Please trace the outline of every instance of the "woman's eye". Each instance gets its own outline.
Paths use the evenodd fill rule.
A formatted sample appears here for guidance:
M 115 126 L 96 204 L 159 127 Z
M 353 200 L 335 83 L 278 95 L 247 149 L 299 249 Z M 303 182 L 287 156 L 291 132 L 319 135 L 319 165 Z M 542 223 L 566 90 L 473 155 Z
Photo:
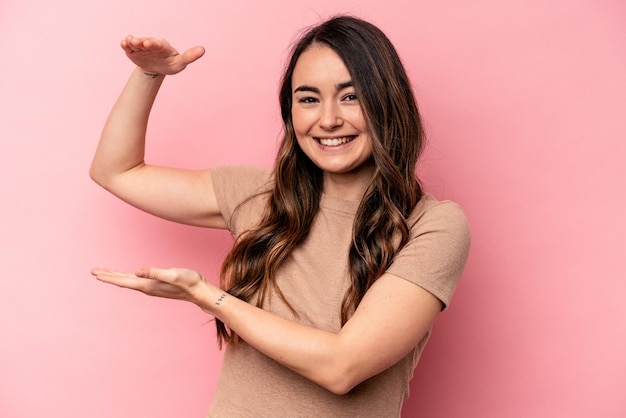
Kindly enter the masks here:
M 351 93 L 344 96 L 344 100 L 347 101 L 355 101 L 357 100 L 357 96 L 356 93 Z
M 317 99 L 313 97 L 303 97 L 299 99 L 298 102 L 307 104 L 312 103 L 318 102 L 317 101 Z

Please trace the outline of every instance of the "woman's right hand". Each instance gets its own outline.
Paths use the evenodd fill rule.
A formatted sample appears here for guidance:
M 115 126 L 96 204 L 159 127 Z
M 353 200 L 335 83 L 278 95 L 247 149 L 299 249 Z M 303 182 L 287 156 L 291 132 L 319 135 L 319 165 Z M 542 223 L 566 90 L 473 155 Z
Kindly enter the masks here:
M 187 50 L 181 54 L 164 39 L 145 37 L 135 37 L 129 34 L 121 42 L 121 47 L 132 62 L 147 72 L 158 74 L 169 75 L 175 74 L 185 69 L 187 65 L 195 61 L 204 55 L 205 51 L 204 47 L 198 46 L 194 47 Z

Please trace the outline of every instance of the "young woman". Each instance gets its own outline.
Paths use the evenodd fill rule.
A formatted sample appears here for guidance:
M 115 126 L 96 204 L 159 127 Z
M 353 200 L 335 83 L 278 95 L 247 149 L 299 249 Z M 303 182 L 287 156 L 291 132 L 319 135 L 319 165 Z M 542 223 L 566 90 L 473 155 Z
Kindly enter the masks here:
M 398 417 L 408 392 L 408 383 L 438 313 L 447 306 L 464 267 L 469 247 L 469 230 L 462 210 L 450 201 L 439 201 L 421 190 L 414 171 L 423 143 L 422 127 L 411 86 L 394 47 L 378 28 L 357 18 L 342 16 L 330 19 L 307 31 L 295 46 L 282 80 L 279 97 L 285 132 L 273 172 L 240 165 L 193 171 L 153 166 L 144 163 L 145 134 L 150 109 L 165 76 L 177 73 L 204 54 L 202 46 L 179 53 L 164 40 L 127 36 L 121 47 L 137 66 L 106 122 L 90 173 L 96 182 L 135 207 L 172 221 L 212 228 L 228 228 L 237 239 L 223 264 L 219 288 L 204 280 L 198 272 L 184 269 L 139 268 L 134 274 L 94 268 L 93 273 L 99 280 L 152 295 L 189 301 L 216 318 L 219 342 L 226 344 L 222 370 L 209 417 Z

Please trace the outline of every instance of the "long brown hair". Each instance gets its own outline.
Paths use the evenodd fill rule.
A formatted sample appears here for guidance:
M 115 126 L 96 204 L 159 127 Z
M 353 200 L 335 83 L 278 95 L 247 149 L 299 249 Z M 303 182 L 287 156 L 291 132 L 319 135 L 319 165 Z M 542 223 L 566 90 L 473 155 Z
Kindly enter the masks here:
M 279 98 L 284 127 L 284 135 L 278 153 L 274 170 L 274 185 L 269 194 L 265 213 L 259 225 L 241 235 L 224 261 L 221 272 L 221 287 L 233 295 L 246 301 L 256 300 L 256 305 L 261 307 L 269 291 L 273 289 L 289 304 L 274 281 L 275 273 L 286 258 L 305 238 L 318 211 L 323 182 L 323 173 L 304 153 L 297 144 L 292 122 L 292 75 L 299 56 L 313 44 L 327 45 L 341 57 L 349 71 L 368 126 L 373 147 L 372 156 L 376 167 L 374 175 L 357 211 L 348 262 L 351 285 L 344 297 L 340 314 L 342 325 L 348 320 L 369 288 L 389 267 L 396 253 L 408 242 L 410 229 L 407 218 L 421 197 L 422 191 L 415 173 L 415 167 L 423 146 L 424 138 L 422 125 L 411 85 L 398 55 L 388 38 L 375 26 L 358 18 L 339 15 L 308 30 L 295 45 L 282 79 Z M 237 336 L 217 319 L 218 341 L 232 343 L 237 341 Z

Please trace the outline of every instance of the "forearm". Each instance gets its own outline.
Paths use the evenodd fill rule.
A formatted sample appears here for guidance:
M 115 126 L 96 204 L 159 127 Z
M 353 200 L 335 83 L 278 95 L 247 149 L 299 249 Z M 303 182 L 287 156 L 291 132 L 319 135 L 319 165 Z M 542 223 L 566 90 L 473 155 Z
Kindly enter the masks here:
M 337 394 L 344 394 L 363 381 L 389 368 L 411 352 L 427 334 L 441 308 L 441 302 L 429 292 L 411 282 L 390 274 L 384 274 L 370 288 L 352 316 L 337 333 L 323 331 L 288 320 L 244 302 L 210 285 L 193 300 L 204 310 L 220 319 L 233 331 L 254 348 L 276 361 L 314 382 Z
M 163 81 L 164 76 L 160 75 L 155 78 L 145 74 L 141 68 L 136 67 L 110 113 L 102 132 L 99 144 L 92 162 L 90 174 L 95 181 L 104 186 L 118 175 L 143 164 L 145 149 L 145 139 L 149 115 L 159 89 Z
M 312 381 L 337 394 L 347 393 L 351 388 L 367 376 L 355 375 L 349 357 L 354 356 L 354 351 L 350 352 L 345 340 L 341 334 L 329 332 L 300 324 L 254 306 L 220 291 L 204 298 L 203 309 L 217 317 L 248 344 L 274 360 Z

